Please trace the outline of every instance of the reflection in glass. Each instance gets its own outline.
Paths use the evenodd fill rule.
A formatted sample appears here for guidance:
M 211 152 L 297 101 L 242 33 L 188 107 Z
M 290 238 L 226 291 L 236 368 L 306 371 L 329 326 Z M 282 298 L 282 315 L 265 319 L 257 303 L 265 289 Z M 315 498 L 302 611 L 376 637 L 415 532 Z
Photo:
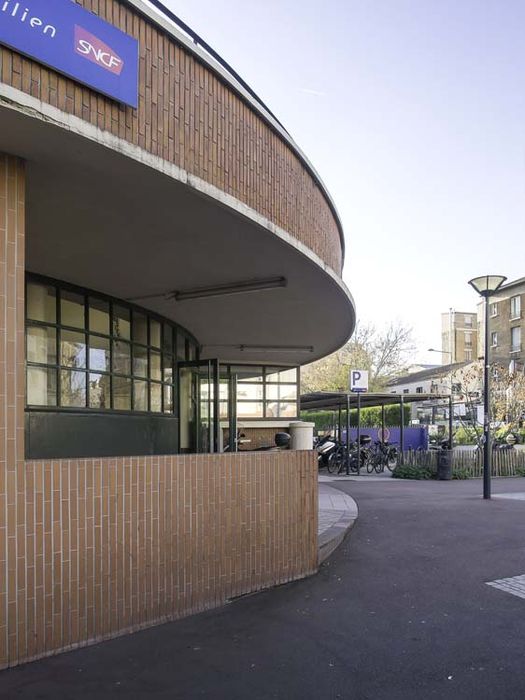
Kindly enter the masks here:
M 27 372 L 27 404 L 35 406 L 55 406 L 57 397 L 56 392 L 56 370 L 47 369 L 38 367 L 28 367 Z
M 161 357 L 160 353 L 151 350 L 150 355 L 150 378 L 154 380 L 161 381 Z
M 297 413 L 297 406 L 296 402 L 283 402 L 279 403 L 275 402 L 267 402 L 266 409 L 266 417 L 287 418 L 291 418 L 296 417 Z
M 261 400 L 263 397 L 263 384 L 251 384 L 239 383 L 237 386 L 237 400 Z
M 111 409 L 110 376 L 96 373 L 89 373 L 89 405 L 91 408 L 104 409 Z
M 263 401 L 255 402 L 237 401 L 237 416 L 240 418 L 263 418 Z
M 148 345 L 148 321 L 146 316 L 140 312 L 134 311 L 133 314 L 133 341 L 144 345 Z
M 121 341 L 113 341 L 113 371 L 116 373 L 129 375 L 131 372 L 131 359 L 130 346 L 128 343 Z
M 153 319 L 150 319 L 150 345 L 157 348 L 161 348 L 161 326 L 159 322 Z
M 143 411 L 148 411 L 148 382 L 139 380 L 134 380 L 134 410 Z
M 89 365 L 91 370 L 104 371 L 110 371 L 110 343 L 109 338 L 91 335 L 89 338 Z
M 61 290 L 60 295 L 60 300 L 61 316 L 60 321 L 62 326 L 69 326 L 79 328 L 85 328 L 84 301 L 84 297 L 79 294 L 65 290 Z
M 162 384 L 151 383 L 150 387 L 151 409 L 149 409 L 153 412 L 162 412 Z
M 146 378 L 148 374 L 148 352 L 147 348 L 139 346 L 134 346 L 133 351 L 133 374 L 137 376 Z
M 85 334 L 73 331 L 61 330 L 60 355 L 60 364 L 67 367 L 82 368 L 86 368 L 86 349 Z
M 173 331 L 172 327 L 167 324 L 164 324 L 163 329 L 163 344 L 162 348 L 165 353 L 172 354 L 173 352 Z
M 130 309 L 114 304 L 113 309 L 113 335 L 120 338 L 129 340 L 131 327 L 130 320 Z
M 164 388 L 164 413 L 173 413 L 173 385 L 164 385 L 163 390 Z
M 32 282 L 27 284 L 26 293 L 27 318 L 32 320 L 52 323 L 56 323 L 56 292 L 53 287 Z
M 179 330 L 177 333 L 177 361 L 181 362 L 186 360 L 186 346 L 185 337 Z
M 45 364 L 56 364 L 56 330 L 50 327 L 34 326 L 28 326 L 26 330 L 26 345 L 27 343 L 26 355 L 27 361 Z
M 188 361 L 195 361 L 197 358 L 197 349 L 194 343 L 188 339 L 187 342 L 186 354 L 187 354 Z
M 60 405 L 66 407 L 86 407 L 86 373 L 77 371 L 61 370 L 60 377 Z
M 277 401 L 282 400 L 290 400 L 295 401 L 297 398 L 297 385 L 276 384 L 274 385 L 268 385 L 266 388 L 266 398 Z
M 124 410 L 128 411 L 131 410 L 131 379 L 127 378 L 114 376 L 112 381 L 113 387 L 113 408 L 116 410 Z
M 173 357 L 170 355 L 163 355 L 163 382 L 173 383 Z
M 89 329 L 94 332 L 106 335 L 109 335 L 110 330 L 109 313 L 109 303 L 98 298 L 90 297 L 89 300 Z

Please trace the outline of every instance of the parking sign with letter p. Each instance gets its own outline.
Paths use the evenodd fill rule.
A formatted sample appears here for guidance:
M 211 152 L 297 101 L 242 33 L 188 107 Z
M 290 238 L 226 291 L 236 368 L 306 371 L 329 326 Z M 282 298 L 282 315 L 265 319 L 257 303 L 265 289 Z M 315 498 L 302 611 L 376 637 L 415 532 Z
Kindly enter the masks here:
M 351 370 L 350 375 L 350 390 L 357 393 L 362 392 L 368 391 L 368 371 L 364 370 Z

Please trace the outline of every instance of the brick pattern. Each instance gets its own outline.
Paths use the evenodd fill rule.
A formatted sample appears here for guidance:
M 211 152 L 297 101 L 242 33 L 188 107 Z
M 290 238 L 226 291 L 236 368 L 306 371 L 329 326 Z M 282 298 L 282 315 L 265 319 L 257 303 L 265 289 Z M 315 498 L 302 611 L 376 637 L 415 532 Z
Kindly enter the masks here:
M 31 548 L 34 543 L 27 529 L 25 495 L 28 486 L 24 463 L 24 293 L 25 178 L 23 162 L 0 153 L 0 663 L 18 654 L 18 644 L 25 645 L 26 631 L 31 619 L 23 602 L 27 586 L 26 547 Z
M 340 275 L 342 266 L 341 244 L 336 220 L 321 190 L 294 152 L 247 104 L 190 53 L 123 3 L 116 0 L 75 0 L 78 4 L 140 40 L 140 97 L 138 110 L 124 107 L 8 49 L 0 47 L 0 80 L 70 114 L 74 115 L 184 169 L 237 198 L 304 243 Z
M 0 667 L 80 646 L 217 606 L 231 598 L 313 573 L 317 566 L 317 475 L 313 452 L 284 452 L 267 454 L 201 455 L 56 461 L 20 463 L 18 490 L 8 487 L 7 561 L 5 520 L 1 532 L 2 567 L 7 568 L 9 599 L 3 591 L 0 608 Z M 2 575 L 0 585 L 6 585 Z

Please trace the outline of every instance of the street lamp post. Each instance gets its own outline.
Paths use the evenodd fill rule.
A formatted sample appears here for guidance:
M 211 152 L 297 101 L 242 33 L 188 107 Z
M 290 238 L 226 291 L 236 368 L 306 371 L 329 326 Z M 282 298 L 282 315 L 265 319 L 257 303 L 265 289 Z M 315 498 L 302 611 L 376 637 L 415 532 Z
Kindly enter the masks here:
M 472 279 L 468 282 L 484 300 L 485 304 L 485 339 L 484 362 L 484 445 L 483 478 L 483 499 L 490 499 L 491 495 L 491 465 L 492 457 L 490 429 L 490 345 L 489 318 L 489 302 L 490 296 L 496 292 L 507 279 L 505 276 L 495 275 L 487 275 Z

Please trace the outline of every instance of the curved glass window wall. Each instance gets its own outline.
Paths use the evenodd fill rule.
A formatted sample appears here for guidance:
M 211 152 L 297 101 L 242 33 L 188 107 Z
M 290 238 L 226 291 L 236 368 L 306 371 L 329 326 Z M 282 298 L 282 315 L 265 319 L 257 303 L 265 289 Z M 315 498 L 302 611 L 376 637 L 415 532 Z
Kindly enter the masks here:
M 175 324 L 144 310 L 119 300 L 43 278 L 28 275 L 26 279 L 26 404 L 28 408 L 54 407 L 64 409 L 82 409 L 98 411 L 123 411 L 161 413 L 175 413 L 176 371 L 177 362 L 198 359 L 198 345 L 190 335 Z

